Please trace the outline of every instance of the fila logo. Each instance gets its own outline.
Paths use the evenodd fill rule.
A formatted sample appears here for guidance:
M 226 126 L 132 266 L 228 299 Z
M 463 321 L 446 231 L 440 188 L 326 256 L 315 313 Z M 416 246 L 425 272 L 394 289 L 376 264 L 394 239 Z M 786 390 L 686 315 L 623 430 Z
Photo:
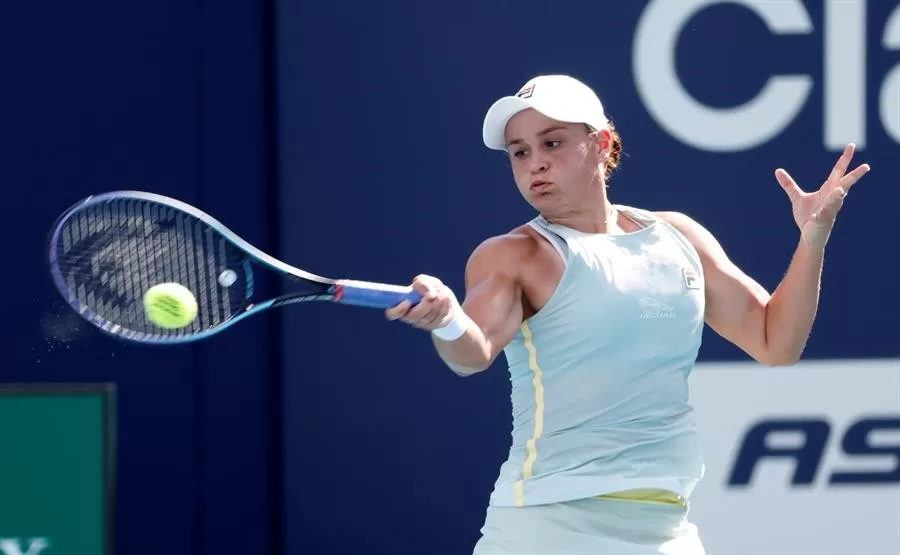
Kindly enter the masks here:
M 533 94 L 535 86 L 536 85 L 532 84 L 528 86 L 521 89 L 516 95 L 517 97 L 525 99 L 530 98 Z
M 641 313 L 638 319 L 646 320 L 667 319 L 675 317 L 675 308 L 651 297 L 643 297 L 638 300 L 641 307 Z
M 684 282 L 687 289 L 693 289 L 695 290 L 700 288 L 699 278 L 696 273 L 692 269 L 688 268 L 684 268 L 683 271 Z

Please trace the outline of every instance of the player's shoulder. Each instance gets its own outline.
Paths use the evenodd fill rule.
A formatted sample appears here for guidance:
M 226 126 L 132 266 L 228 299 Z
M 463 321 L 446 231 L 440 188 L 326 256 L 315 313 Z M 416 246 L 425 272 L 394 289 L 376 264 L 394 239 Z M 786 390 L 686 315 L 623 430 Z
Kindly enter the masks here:
M 686 238 L 696 249 L 702 253 L 710 249 L 717 247 L 718 243 L 716 239 L 710 231 L 694 218 L 682 212 L 674 211 L 655 211 L 653 213 L 656 217 L 672 226 Z
M 540 244 L 536 233 L 526 224 L 517 227 L 504 233 L 489 237 L 476 246 L 469 259 L 469 265 L 489 266 L 499 268 L 514 269 L 538 251 Z
M 651 214 L 655 217 L 671 225 L 678 227 L 688 227 L 696 225 L 700 225 L 695 220 L 683 212 L 667 210 L 661 211 L 652 211 Z

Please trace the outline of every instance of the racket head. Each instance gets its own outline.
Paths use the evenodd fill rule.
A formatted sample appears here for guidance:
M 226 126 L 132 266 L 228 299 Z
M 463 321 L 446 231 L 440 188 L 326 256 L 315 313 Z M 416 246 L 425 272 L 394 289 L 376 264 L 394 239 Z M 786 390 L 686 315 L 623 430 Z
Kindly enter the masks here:
M 48 239 L 47 258 L 53 281 L 63 298 L 78 314 L 104 332 L 125 340 L 145 343 L 166 344 L 194 341 L 218 332 L 250 314 L 287 302 L 331 299 L 329 289 L 333 281 L 289 266 L 256 249 L 206 213 L 183 202 L 160 195 L 137 191 L 115 191 L 86 198 L 67 209 L 57 220 Z M 174 329 L 160 327 L 147 318 L 143 302 L 144 293 L 151 287 L 161 283 L 177 283 L 188 288 L 197 300 L 197 316 L 189 325 Z M 308 291 L 303 294 L 256 302 L 255 277 L 265 268 L 306 282 Z

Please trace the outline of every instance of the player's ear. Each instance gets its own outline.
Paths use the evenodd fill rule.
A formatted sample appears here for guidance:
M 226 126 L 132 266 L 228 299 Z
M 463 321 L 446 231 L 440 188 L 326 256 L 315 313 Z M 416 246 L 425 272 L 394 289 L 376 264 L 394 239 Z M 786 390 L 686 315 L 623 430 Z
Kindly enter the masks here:
M 613 140 L 611 132 L 605 128 L 600 130 L 595 130 L 598 156 L 602 159 L 608 158 L 612 147 Z
M 612 136 L 610 131 L 606 128 L 598 130 L 593 127 L 588 125 L 587 128 L 588 137 L 592 140 L 593 145 L 596 149 L 596 153 L 600 159 L 604 160 L 608 157 L 612 147 Z

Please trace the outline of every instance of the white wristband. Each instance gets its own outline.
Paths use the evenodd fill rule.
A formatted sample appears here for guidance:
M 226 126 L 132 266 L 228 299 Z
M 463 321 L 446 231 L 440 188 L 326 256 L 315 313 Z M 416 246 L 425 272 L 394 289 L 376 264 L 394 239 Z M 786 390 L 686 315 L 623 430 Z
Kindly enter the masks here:
M 458 306 L 451 310 L 452 317 L 446 325 L 440 328 L 433 330 L 432 334 L 438 338 L 445 341 L 454 341 L 466 333 L 467 329 L 467 323 L 468 319 Z

